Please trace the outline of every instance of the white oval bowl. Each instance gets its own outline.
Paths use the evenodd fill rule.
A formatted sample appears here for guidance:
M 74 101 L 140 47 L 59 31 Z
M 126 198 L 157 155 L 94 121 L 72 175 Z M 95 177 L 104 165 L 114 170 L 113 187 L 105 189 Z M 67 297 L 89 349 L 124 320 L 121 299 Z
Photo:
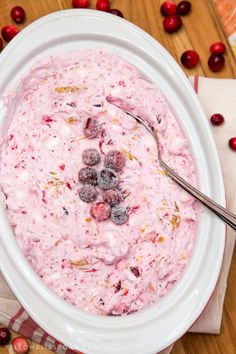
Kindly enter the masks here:
M 67 303 L 46 286 L 33 270 L 21 252 L 7 219 L 4 208 L 0 206 L 0 268 L 11 288 L 27 312 L 44 330 L 69 347 L 90 354 L 153 354 L 169 346 L 187 331 L 204 309 L 213 291 L 219 274 L 224 250 L 225 234 L 225 225 L 218 219 L 205 209 L 201 212 L 194 251 L 188 266 L 181 279 L 169 294 L 156 304 L 144 310 L 126 317 L 106 317 L 94 315 L 78 309 Z M 21 76 L 39 59 L 53 53 L 84 48 L 102 48 L 115 52 L 135 66 L 161 89 L 189 139 L 192 150 L 195 157 L 199 176 L 199 183 L 201 190 L 218 202 L 225 206 L 224 185 L 218 155 L 208 123 L 194 90 L 179 66 L 165 49 L 149 35 L 131 23 L 113 15 L 92 10 L 65 10 L 48 15 L 31 24 L 13 39 L 0 55 L 0 96 L 9 84 L 17 83 Z M 5 119 L 4 114 L 0 112 L 0 123 L 3 127 Z

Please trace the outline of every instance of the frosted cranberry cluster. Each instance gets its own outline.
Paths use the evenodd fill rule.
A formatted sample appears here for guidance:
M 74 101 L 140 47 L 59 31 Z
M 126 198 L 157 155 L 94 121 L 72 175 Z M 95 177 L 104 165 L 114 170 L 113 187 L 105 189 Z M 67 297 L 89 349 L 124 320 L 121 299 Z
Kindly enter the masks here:
M 99 171 L 92 166 L 98 165 L 101 160 L 101 157 L 98 151 L 94 148 L 90 148 L 83 151 L 82 156 L 82 162 L 88 166 L 79 170 L 79 180 L 82 185 L 79 192 L 79 196 L 81 200 L 87 203 L 94 202 L 99 197 L 99 188 L 102 193 L 102 197 L 103 201 L 98 202 L 94 205 L 91 206 L 90 213 L 93 219 L 100 222 L 107 220 L 111 217 L 111 220 L 118 225 L 124 224 L 128 219 L 128 210 L 119 205 L 123 198 L 117 187 L 119 182 L 119 174 L 125 165 L 125 156 L 120 150 L 111 150 L 105 155 L 104 162 L 104 167 Z M 97 138 L 101 131 L 101 126 L 96 118 L 89 117 L 86 121 L 83 131 L 86 138 L 91 139 Z

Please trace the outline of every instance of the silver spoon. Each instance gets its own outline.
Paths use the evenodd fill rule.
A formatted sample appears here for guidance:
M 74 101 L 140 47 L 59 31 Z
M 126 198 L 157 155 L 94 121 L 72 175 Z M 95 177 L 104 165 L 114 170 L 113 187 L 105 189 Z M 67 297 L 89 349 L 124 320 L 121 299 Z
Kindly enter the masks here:
M 215 214 L 227 224 L 236 230 L 236 215 L 229 211 L 225 208 L 215 202 L 190 184 L 181 177 L 172 169 L 164 162 L 160 154 L 158 137 L 156 132 L 154 128 L 150 127 L 148 123 L 142 118 L 122 108 L 111 99 L 111 100 L 107 96 L 107 101 L 112 104 L 123 110 L 126 114 L 134 118 L 137 122 L 141 124 L 151 133 L 155 140 L 157 145 L 158 157 L 159 162 L 161 167 L 165 170 L 166 174 L 171 178 L 186 191 L 198 200 Z

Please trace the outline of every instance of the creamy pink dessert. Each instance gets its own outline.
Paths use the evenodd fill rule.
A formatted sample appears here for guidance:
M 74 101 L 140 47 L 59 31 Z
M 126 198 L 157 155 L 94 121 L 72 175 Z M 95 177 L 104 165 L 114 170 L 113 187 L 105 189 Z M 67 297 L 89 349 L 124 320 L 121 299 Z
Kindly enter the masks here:
M 1 140 L 1 163 L 0 180 L 9 219 L 20 247 L 34 269 L 46 284 L 67 301 L 84 310 L 100 315 L 125 315 L 142 309 L 156 302 L 169 291 L 180 277 L 191 256 L 197 227 L 198 210 L 196 202 L 170 179 L 160 167 L 157 158 L 157 148 L 152 136 L 132 118 L 128 116 L 119 108 L 107 101 L 108 96 L 120 100 L 131 110 L 143 115 L 158 131 L 163 159 L 192 184 L 197 185 L 196 167 L 186 138 L 160 90 L 146 79 L 133 67 L 115 54 L 98 50 L 85 50 L 64 53 L 49 57 L 37 63 L 21 80 L 16 88 L 8 89 L 3 98 L 9 123 Z M 107 167 L 115 176 L 115 182 L 109 186 L 102 184 L 100 171 Z M 100 179 L 88 183 L 81 170 L 88 167 L 90 162 L 94 174 L 98 173 Z M 118 167 L 108 163 L 106 155 L 119 151 L 122 162 Z M 98 129 L 92 138 L 89 120 L 94 120 Z M 109 200 L 106 189 L 115 192 L 117 199 Z M 97 149 L 95 154 L 84 153 L 88 149 Z M 117 214 L 117 208 L 123 212 L 121 220 Z M 119 164 L 120 160 L 111 160 Z

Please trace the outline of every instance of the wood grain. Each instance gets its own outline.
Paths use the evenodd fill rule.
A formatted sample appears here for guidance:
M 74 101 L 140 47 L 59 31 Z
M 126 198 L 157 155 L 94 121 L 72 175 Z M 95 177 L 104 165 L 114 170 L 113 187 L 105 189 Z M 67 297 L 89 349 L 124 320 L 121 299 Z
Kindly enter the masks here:
M 235 60 L 229 46 L 226 41 L 211 2 L 206 0 L 192 1 L 193 8 L 191 13 L 187 16 L 183 18 L 184 25 L 178 33 L 170 34 L 165 33 L 162 26 L 162 17 L 159 10 L 162 1 L 158 0 L 112 0 L 112 7 L 120 9 L 123 13 L 124 17 L 142 28 L 148 32 L 162 44 L 173 56 L 179 64 L 181 54 L 188 49 L 194 49 L 199 53 L 201 61 L 197 68 L 192 70 L 183 69 L 187 75 L 201 75 L 209 77 L 224 78 L 236 78 L 236 69 Z M 228 285 L 224 307 L 221 335 L 216 336 L 212 335 L 192 334 L 186 334 L 175 344 L 172 354 L 236 354 L 236 348 L 236 276 L 236 251 L 235 249 L 228 281 Z M 11 0 L 0 0 L 0 27 L 8 23 L 12 23 L 9 13 L 12 7 L 16 5 L 20 5 L 25 9 L 27 16 L 27 20 L 24 24 L 19 26 L 21 28 L 38 18 L 51 12 L 71 7 L 71 0 L 21 0 L 17 1 Z M 219 40 L 224 41 L 227 47 L 226 58 L 226 64 L 223 70 L 218 73 L 214 73 L 209 70 L 207 63 L 209 55 L 209 47 L 211 43 Z M 46 354 L 51 352 L 31 342 L 32 354 L 40 353 Z M 0 347 L 0 354 L 6 354 L 8 350 Z M 95 7 L 96 0 L 91 1 L 91 7 Z

